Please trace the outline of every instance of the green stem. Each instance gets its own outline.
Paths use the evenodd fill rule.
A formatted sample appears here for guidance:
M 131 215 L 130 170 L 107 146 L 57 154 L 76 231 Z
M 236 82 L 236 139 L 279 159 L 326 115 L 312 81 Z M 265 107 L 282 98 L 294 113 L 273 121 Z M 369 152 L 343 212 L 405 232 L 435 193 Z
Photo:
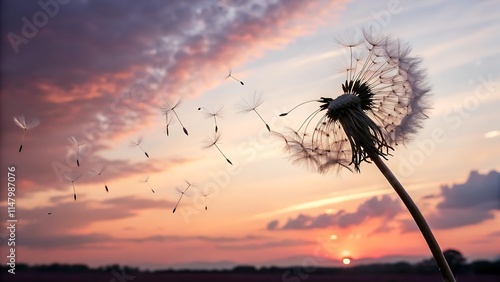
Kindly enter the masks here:
M 379 169 L 394 189 L 401 199 L 409 211 L 421 232 L 431 251 L 446 282 L 456 282 L 455 278 L 430 228 L 422 214 L 410 196 L 392 172 L 378 155 L 370 156 L 371 160 L 376 164 Z

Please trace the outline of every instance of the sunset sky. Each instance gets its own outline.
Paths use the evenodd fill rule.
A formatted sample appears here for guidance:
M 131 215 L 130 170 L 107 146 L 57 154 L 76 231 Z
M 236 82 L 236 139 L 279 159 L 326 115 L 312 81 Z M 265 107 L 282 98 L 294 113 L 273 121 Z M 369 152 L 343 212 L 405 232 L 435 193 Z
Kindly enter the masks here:
M 432 257 L 424 240 L 400 199 L 374 165 L 363 162 L 360 173 L 345 171 L 322 174 L 291 162 L 280 139 L 270 134 L 255 112 L 241 113 L 241 105 L 260 93 L 263 103 L 257 110 L 274 132 L 284 132 L 287 127 L 297 128 L 314 106 L 280 118 L 279 114 L 304 101 L 341 95 L 343 78 L 338 71 L 344 55 L 336 36 L 369 27 L 375 32 L 394 36 L 412 45 L 412 54 L 422 57 L 432 89 L 432 109 L 414 141 L 398 146 L 387 163 L 420 207 L 443 249 L 456 248 L 470 259 L 500 257 L 500 76 L 499 1 L 391 1 L 214 0 L 126 1 L 48 0 L 24 2 L 2 0 L 1 91 L 1 220 L 5 226 L 7 214 L 6 167 L 16 166 L 16 261 L 32 264 L 49 263 L 83 263 L 94 266 L 116 263 L 155 269 L 204 262 L 219 266 L 229 262 L 260 265 L 301 263 L 307 257 L 330 257 L 319 263 L 329 266 L 347 256 L 355 260 L 393 256 L 420 259 Z M 228 164 L 216 147 L 203 148 L 214 136 L 214 121 L 204 114 L 221 107 L 223 116 L 217 119 L 221 139 L 217 144 L 233 165 Z M 185 135 L 174 115 L 166 137 L 163 106 L 183 98 L 176 112 L 190 135 Z M 12 120 L 17 115 L 40 119 L 40 126 L 26 132 L 22 152 L 17 152 L 24 132 Z M 6 261 L 8 229 L 0 231 L 2 263 Z M 71 136 L 84 143 L 79 152 L 80 167 L 76 163 L 76 146 L 68 140 Z M 72 185 L 64 175 L 81 175 L 74 183 L 78 199 L 74 202 Z M 175 212 L 171 212 L 187 182 L 192 183 Z M 139 148 L 128 145 L 139 138 L 149 158 Z M 103 165 L 102 179 L 88 171 Z M 227 76 L 229 70 L 243 85 Z

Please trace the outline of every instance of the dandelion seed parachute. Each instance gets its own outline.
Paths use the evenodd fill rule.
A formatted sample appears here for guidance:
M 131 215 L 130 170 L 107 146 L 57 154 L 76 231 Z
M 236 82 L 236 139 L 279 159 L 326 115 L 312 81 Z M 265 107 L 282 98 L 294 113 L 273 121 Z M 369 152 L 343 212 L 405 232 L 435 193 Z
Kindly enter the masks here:
M 238 79 L 233 76 L 232 75 L 232 70 L 229 70 L 229 74 L 227 75 L 226 79 L 229 78 L 231 78 L 238 82 L 243 86 L 244 86 L 244 82 Z
M 75 202 L 77 199 L 77 198 L 75 186 L 74 182 L 80 178 L 81 176 L 80 174 L 74 173 L 69 173 L 71 174 L 66 174 L 63 176 L 67 179 L 66 180 L 72 183 L 72 188 L 74 193 L 73 197 Z
M 173 112 L 176 118 L 182 127 L 183 131 L 186 134 L 184 135 L 189 135 L 188 131 L 183 124 L 175 110 L 181 103 L 181 101 L 180 99 L 175 103 L 174 104 L 168 103 L 161 108 L 162 112 L 166 115 L 167 115 L 171 112 Z M 169 123 L 167 123 L 167 133 L 168 131 L 168 127 Z
M 271 129 L 270 127 L 257 110 L 258 107 L 263 104 L 262 96 L 255 93 L 254 94 L 251 101 L 244 101 L 244 104 L 240 105 L 237 105 L 241 108 L 240 112 L 244 113 L 247 112 L 251 112 L 251 111 L 255 112 L 260 119 L 265 125 L 267 130 L 271 133 Z
M 76 162 L 77 166 L 80 166 L 79 157 L 79 148 L 85 146 L 85 141 L 81 141 L 77 140 L 74 136 L 72 136 L 68 138 L 69 142 L 74 144 L 77 148 L 76 157 Z
M 230 165 L 234 165 L 233 164 L 227 157 L 220 148 L 217 144 L 221 137 L 220 133 L 215 133 L 215 134 L 214 138 L 209 138 L 205 139 L 203 148 L 207 149 L 215 146 L 220 153 L 226 160 Z
M 89 171 L 90 174 L 95 176 L 99 176 L 100 179 L 104 185 L 106 192 L 110 192 L 109 191 L 108 187 L 102 175 L 103 170 L 104 172 L 104 167 L 103 165 L 99 165 L 93 168 Z
M 205 205 L 204 209 L 207 210 L 208 210 L 207 201 L 207 196 L 209 195 L 208 193 L 204 193 L 200 191 L 200 193 L 204 198 L 204 205 Z
M 149 158 L 149 155 L 148 154 L 140 145 L 142 141 L 142 137 L 139 137 L 136 141 L 132 141 L 129 143 L 129 147 L 132 148 L 137 146 L 138 147 L 142 150 L 146 157 Z
M 36 127 L 40 124 L 40 121 L 36 118 L 32 119 L 31 121 L 27 122 L 24 116 L 20 115 L 21 116 L 14 116 L 13 119 L 14 123 L 22 129 L 23 129 L 23 133 L 20 148 L 19 146 L 18 152 L 21 152 L 23 148 L 24 139 L 25 137 L 26 131 L 32 129 Z
M 149 176 L 148 176 L 143 180 L 139 180 L 139 182 L 146 183 L 152 192 L 152 193 L 156 193 L 155 192 L 151 186 L 148 181 L 149 180 Z
M 206 111 L 204 115 L 208 118 L 213 118 L 214 122 L 215 129 L 215 133 L 219 132 L 218 131 L 218 129 L 217 118 L 221 118 L 223 117 L 222 113 L 223 107 L 219 107 L 214 110 L 209 110 L 205 108 L 199 107 L 198 110 L 199 111 L 203 109 Z
M 184 195 L 188 196 L 190 196 L 186 194 L 186 193 L 191 186 L 193 185 L 186 180 L 184 181 L 189 185 L 183 190 L 181 190 L 181 189 L 177 187 L 176 190 L 181 194 L 176 204 L 173 209 L 173 213 L 175 213 L 178 206 L 181 200 Z
M 411 48 L 399 40 L 386 36 L 375 37 L 365 30 L 361 38 L 339 39 L 339 43 L 349 50 L 348 66 L 344 70 L 346 76 L 344 82 L 339 89 L 339 96 L 335 98 L 320 97 L 319 99 L 302 103 L 297 106 L 314 101 L 320 103 L 319 107 L 306 118 L 299 129 L 286 136 L 294 163 L 304 163 L 315 168 L 319 173 L 324 173 L 333 168 L 352 168 L 359 172 L 361 162 L 371 162 L 370 156 L 377 155 L 386 159 L 397 144 L 403 144 L 413 136 L 421 126 L 422 121 L 426 118 L 429 107 L 428 99 L 430 88 L 426 81 L 427 77 L 421 66 L 421 59 L 410 55 Z M 290 111 L 279 115 L 285 117 Z

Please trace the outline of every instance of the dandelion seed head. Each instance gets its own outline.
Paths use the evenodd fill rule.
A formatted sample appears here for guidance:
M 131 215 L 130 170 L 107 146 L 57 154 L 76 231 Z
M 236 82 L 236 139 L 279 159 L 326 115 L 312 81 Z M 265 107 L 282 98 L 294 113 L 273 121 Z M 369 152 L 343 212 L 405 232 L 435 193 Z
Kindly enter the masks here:
M 395 145 L 404 144 L 414 136 L 422 125 L 422 121 L 427 117 L 427 112 L 430 108 L 428 98 L 430 90 L 424 70 L 421 66 L 421 59 L 410 55 L 411 49 L 408 45 L 388 36 L 375 36 L 365 29 L 360 39 L 350 35 L 339 37 L 338 43 L 349 49 L 348 66 L 344 68 L 345 82 L 341 84 L 337 98 L 322 97 L 316 101 L 320 103 L 318 109 L 308 116 L 301 126 L 302 131 L 286 136 L 294 163 L 303 163 L 321 173 L 327 172 L 332 168 L 352 168 L 359 172 L 361 162 L 370 162 L 370 156 L 378 155 L 386 159 Z

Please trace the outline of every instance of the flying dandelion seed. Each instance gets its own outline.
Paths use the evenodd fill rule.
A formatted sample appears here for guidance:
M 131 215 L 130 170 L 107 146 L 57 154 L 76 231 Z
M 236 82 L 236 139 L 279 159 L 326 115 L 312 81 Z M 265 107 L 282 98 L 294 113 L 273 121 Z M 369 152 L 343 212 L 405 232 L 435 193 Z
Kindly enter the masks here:
M 265 125 L 267 129 L 270 133 L 271 130 L 270 127 L 262 117 L 257 110 L 258 107 L 263 104 L 262 96 L 255 93 L 254 94 L 251 100 L 252 101 L 244 101 L 243 100 L 244 104 L 238 106 L 242 109 L 239 111 L 243 113 L 247 112 L 251 112 L 254 111 L 262 121 Z
M 131 147 L 132 148 L 137 146 L 138 147 L 143 151 L 147 158 L 149 158 L 149 155 L 148 154 L 140 145 L 142 141 L 142 137 L 137 138 L 139 139 L 130 142 L 129 147 Z
M 51 215 L 52 213 L 53 212 L 48 212 L 48 215 Z
M 218 130 L 217 118 L 222 118 L 222 107 L 219 107 L 215 110 L 211 111 L 201 107 L 197 109 L 200 110 L 204 109 L 205 111 L 205 116 L 208 118 L 213 118 L 214 120 L 215 127 L 215 131 L 217 134 Z
M 204 197 L 204 200 L 205 210 L 208 210 L 207 203 L 207 196 L 211 195 L 209 194 L 211 193 L 204 193 L 204 192 L 200 190 L 200 194 Z
M 93 168 L 89 171 L 90 174 L 95 176 L 99 176 L 105 188 L 106 192 L 110 192 L 109 191 L 107 184 L 106 184 L 104 179 L 102 175 L 103 170 L 104 172 L 104 167 L 103 165 L 99 165 Z
M 215 133 L 215 135 L 213 139 L 211 138 L 207 138 L 204 142 L 205 146 L 204 144 L 203 148 L 207 149 L 215 146 L 222 155 L 226 160 L 229 164 L 233 165 L 231 161 L 225 155 L 217 144 L 220 140 L 221 136 L 220 133 Z
M 183 196 L 185 195 L 189 197 L 188 193 L 187 195 L 186 193 L 191 186 L 192 188 L 192 184 L 185 180 L 188 186 L 183 190 L 177 187 L 176 188 L 177 191 L 181 194 L 173 210 L 173 212 L 174 214 Z
M 76 146 L 77 153 L 76 156 L 76 160 L 77 166 L 80 166 L 79 157 L 80 146 L 81 147 L 82 147 L 86 145 L 84 141 L 79 141 L 73 136 L 72 136 L 68 138 L 69 141 Z
M 456 281 L 435 238 L 420 211 L 404 188 L 382 160 L 387 158 L 395 145 L 404 144 L 422 127 L 422 121 L 427 117 L 426 113 L 430 108 L 428 101 L 428 95 L 430 91 L 425 72 L 421 67 L 421 59 L 410 55 L 411 47 L 387 36 L 374 37 L 365 29 L 362 38 L 357 39 L 353 36 L 349 38 L 340 38 L 338 42 L 349 50 L 348 66 L 344 69 L 346 80 L 341 86 L 340 95 L 335 98 L 323 97 L 319 99 L 302 103 L 297 106 L 312 102 L 320 103 L 319 107 L 308 116 L 299 128 L 287 137 L 294 162 L 306 163 L 322 174 L 333 168 L 348 168 L 360 172 L 360 164 L 374 162 L 400 197 L 413 217 L 424 237 L 446 281 Z M 285 117 L 292 111 L 281 114 Z
M 36 127 L 40 124 L 40 122 L 37 118 L 33 118 L 31 121 L 27 122 L 24 116 L 20 115 L 21 116 L 14 116 L 13 119 L 14 123 L 22 129 L 23 129 L 23 132 L 21 144 L 19 148 L 18 152 L 21 152 L 23 148 L 24 139 L 25 137 L 26 131 L 32 129 Z
M 231 78 L 237 81 L 242 85 L 244 85 L 244 83 L 240 80 L 236 78 L 233 76 L 232 75 L 232 70 L 230 69 L 228 74 L 226 78 L 227 80 L 227 78 Z
M 139 180 L 139 182 L 146 183 L 152 192 L 152 193 L 156 193 L 155 192 L 151 186 L 148 181 L 149 180 L 149 176 L 148 175 L 145 179 Z
M 80 178 L 81 176 L 80 174 L 74 173 L 68 173 L 70 174 L 66 174 L 63 176 L 67 179 L 66 180 L 72 183 L 72 187 L 74 194 L 74 199 L 76 202 L 77 197 L 76 195 L 76 191 L 74 182 Z
M 163 105 L 165 106 L 161 108 L 162 112 L 166 115 L 168 115 L 168 113 L 173 112 L 176 118 L 179 122 L 182 127 L 183 130 L 186 135 L 189 135 L 187 130 L 181 121 L 175 109 L 180 106 L 181 102 L 180 98 L 175 104 L 169 104 Z

